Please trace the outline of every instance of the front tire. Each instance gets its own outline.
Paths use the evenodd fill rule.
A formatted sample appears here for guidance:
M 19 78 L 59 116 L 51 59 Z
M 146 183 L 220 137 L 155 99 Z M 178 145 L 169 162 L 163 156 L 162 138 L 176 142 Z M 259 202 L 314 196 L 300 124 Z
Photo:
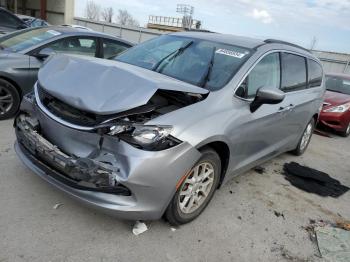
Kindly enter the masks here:
M 295 155 L 299 156 L 303 154 L 306 150 L 311 140 L 312 135 L 314 130 L 315 125 L 315 121 L 313 118 L 307 125 L 303 133 L 302 137 L 301 137 L 297 146 L 292 152 Z
M 347 129 L 342 132 L 340 132 L 340 135 L 344 137 L 348 137 L 350 134 L 350 124 L 349 122 Z
M 19 109 L 20 101 L 20 96 L 17 90 L 12 84 L 5 80 L 1 79 L 0 80 L 0 120 L 8 119 L 9 118 L 14 116 L 18 110 Z
M 219 183 L 221 171 L 221 160 L 217 153 L 212 148 L 205 148 L 201 151 L 202 155 L 177 190 L 164 215 L 171 225 L 179 225 L 187 223 L 199 216 L 209 203 L 212 198 Z

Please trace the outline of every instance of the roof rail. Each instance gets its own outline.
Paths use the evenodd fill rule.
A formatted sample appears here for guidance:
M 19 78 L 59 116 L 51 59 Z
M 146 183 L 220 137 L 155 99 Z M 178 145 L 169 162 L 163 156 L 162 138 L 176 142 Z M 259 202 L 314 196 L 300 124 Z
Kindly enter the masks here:
M 280 40 L 272 39 L 267 39 L 263 41 L 268 44 L 270 43 L 283 44 L 284 44 L 294 47 L 301 49 L 310 53 L 311 53 L 310 50 L 307 49 L 303 47 L 296 44 L 295 44 L 288 42 Z

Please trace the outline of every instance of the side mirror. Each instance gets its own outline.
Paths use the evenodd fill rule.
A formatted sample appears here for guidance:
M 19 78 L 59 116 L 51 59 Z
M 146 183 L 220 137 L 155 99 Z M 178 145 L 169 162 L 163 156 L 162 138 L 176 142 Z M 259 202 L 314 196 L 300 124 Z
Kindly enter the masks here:
M 40 52 L 34 55 L 37 58 L 42 60 L 45 59 L 51 55 L 55 54 L 55 51 L 53 49 L 49 48 L 45 48 L 41 50 L 40 51 Z
M 285 93 L 284 92 L 280 90 L 275 88 L 270 88 L 262 87 L 257 90 L 257 92 L 255 98 L 253 101 L 250 105 L 250 109 L 252 113 L 256 111 L 261 105 L 266 104 L 277 104 L 283 101 L 285 97 Z

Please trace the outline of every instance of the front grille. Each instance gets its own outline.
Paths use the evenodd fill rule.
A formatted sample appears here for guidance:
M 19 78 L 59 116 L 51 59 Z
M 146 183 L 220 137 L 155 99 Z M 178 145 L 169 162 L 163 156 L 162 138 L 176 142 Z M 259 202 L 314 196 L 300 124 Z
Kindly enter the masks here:
M 38 95 L 41 102 L 49 112 L 58 117 L 70 123 L 81 126 L 92 127 L 97 125 L 111 118 L 111 115 L 99 115 L 89 112 L 83 111 L 72 106 L 56 98 L 47 92 L 39 85 L 37 85 Z

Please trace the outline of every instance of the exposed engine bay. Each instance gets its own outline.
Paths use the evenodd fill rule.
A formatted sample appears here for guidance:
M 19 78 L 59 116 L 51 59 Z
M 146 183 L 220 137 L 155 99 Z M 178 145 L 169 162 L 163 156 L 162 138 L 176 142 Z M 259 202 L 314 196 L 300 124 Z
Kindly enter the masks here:
M 115 114 L 107 115 L 102 115 L 89 112 L 78 109 L 56 98 L 51 95 L 38 85 L 37 88 L 37 95 L 40 103 L 52 114 L 69 123 L 84 127 L 89 127 L 91 132 L 97 132 L 102 135 L 109 135 L 116 136 L 121 139 L 138 148 L 152 151 L 162 150 L 173 146 L 181 142 L 177 139 L 169 135 L 171 128 L 170 126 L 147 126 L 145 123 L 157 117 L 198 102 L 204 99 L 207 95 L 190 93 L 178 91 L 158 89 L 155 93 L 149 100 L 147 104 Z
M 109 122 L 127 118 L 128 122 L 142 124 L 156 117 L 203 100 L 205 96 L 200 94 L 184 93 L 184 92 L 165 90 L 158 90 L 151 98 L 146 105 L 143 105 L 120 113 L 109 115 L 99 115 L 89 112 L 80 110 L 69 105 L 52 96 L 39 86 L 38 89 L 39 97 L 41 101 L 49 111 L 56 115 L 61 117 L 71 123 L 84 126 L 97 127 Z

